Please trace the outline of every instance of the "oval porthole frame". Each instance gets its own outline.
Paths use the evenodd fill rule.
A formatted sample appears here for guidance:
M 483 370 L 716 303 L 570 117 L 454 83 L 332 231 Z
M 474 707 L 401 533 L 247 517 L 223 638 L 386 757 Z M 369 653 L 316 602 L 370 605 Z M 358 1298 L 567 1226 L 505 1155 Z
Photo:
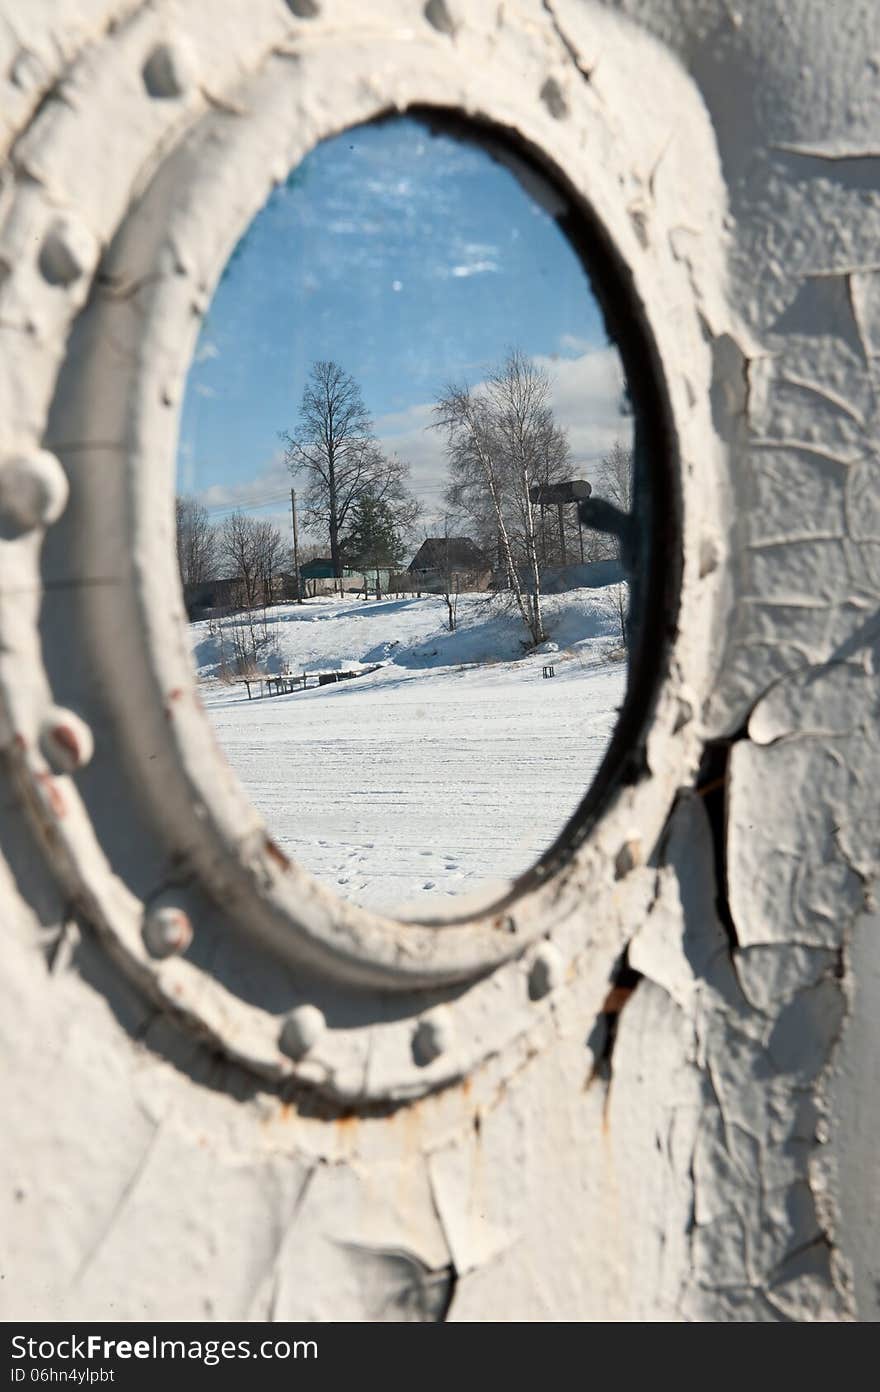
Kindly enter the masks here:
M 138 984 L 238 1060 L 271 1079 L 297 1078 L 342 1100 L 417 1096 L 461 1075 L 537 1026 L 563 985 L 578 981 L 595 1013 L 629 923 L 648 912 L 655 879 L 650 860 L 678 788 L 692 783 L 701 750 L 699 711 L 708 689 L 723 547 L 717 517 L 721 454 L 709 410 L 712 368 L 693 260 L 677 253 L 673 237 L 646 234 L 646 215 L 627 195 L 645 183 L 646 127 L 571 80 L 568 60 L 551 37 L 535 52 L 512 27 L 482 64 L 458 31 L 454 42 L 425 21 L 422 31 L 346 35 L 295 24 L 290 50 L 274 42 L 243 76 L 239 60 L 219 100 L 203 101 L 197 82 L 173 92 L 137 91 L 131 100 L 181 106 L 153 136 L 152 155 L 100 239 L 90 217 L 71 208 L 60 222 L 51 198 L 30 210 L 43 222 L 33 286 L 14 273 L 11 287 L 76 321 L 65 362 L 47 355 L 43 433 L 39 409 L 19 454 L 36 477 L 41 443 L 49 502 L 30 529 L 1 543 L 36 569 L 42 530 L 61 510 L 68 479 L 67 539 L 18 615 L 4 610 L 4 637 L 13 636 L 1 670 L 14 764 L 51 862 L 77 905 Z M 202 312 L 233 247 L 271 190 L 320 140 L 392 110 L 448 110 L 452 93 L 455 113 L 478 130 L 504 133 L 582 213 L 629 284 L 624 316 L 651 366 L 676 492 L 667 512 L 680 564 L 666 571 L 652 668 L 629 702 L 633 718 L 616 743 L 636 737 L 627 769 L 612 751 L 610 781 L 582 808 L 577 836 L 568 830 L 505 902 L 437 925 L 387 919 L 342 900 L 280 855 L 219 753 L 196 694 L 173 555 L 173 479 L 178 407 Z M 147 893 L 134 893 L 107 860 L 74 780 L 89 736 L 76 755 L 77 718 L 90 716 L 87 691 L 76 714 L 60 706 L 39 651 L 36 603 L 66 584 L 78 587 L 82 646 L 126 748 L 141 821 L 153 822 L 176 868 Z M 296 980 L 283 1013 L 242 997 L 181 951 L 197 923 L 182 907 L 195 880 L 252 950 L 282 959 Z M 339 997 L 347 1001 L 344 1027 L 303 1026 L 305 1009 L 327 1019 Z M 720 178 L 700 193 L 720 230 Z M 87 134 L 71 119 L 70 158 Z M 391 995 L 398 1005 L 382 1013 L 375 1000 Z M 131 120 L 132 140 L 143 137 L 143 122 Z M 156 36 L 140 40 L 145 63 Z M 21 701 L 23 672 L 32 704 Z

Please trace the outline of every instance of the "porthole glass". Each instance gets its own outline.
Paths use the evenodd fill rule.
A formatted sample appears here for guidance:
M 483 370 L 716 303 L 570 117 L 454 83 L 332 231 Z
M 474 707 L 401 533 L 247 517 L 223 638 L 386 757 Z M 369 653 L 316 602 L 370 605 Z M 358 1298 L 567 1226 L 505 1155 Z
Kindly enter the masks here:
M 490 882 L 500 886 L 526 871 L 561 833 L 603 762 L 628 685 L 634 543 L 632 407 L 619 353 L 610 339 L 584 262 L 568 238 L 569 206 L 530 166 L 485 139 L 405 115 L 346 131 L 318 146 L 274 193 L 237 244 L 207 312 L 189 373 L 178 452 L 178 558 L 200 695 L 227 757 L 281 848 L 344 896 L 383 912 L 426 916 Z

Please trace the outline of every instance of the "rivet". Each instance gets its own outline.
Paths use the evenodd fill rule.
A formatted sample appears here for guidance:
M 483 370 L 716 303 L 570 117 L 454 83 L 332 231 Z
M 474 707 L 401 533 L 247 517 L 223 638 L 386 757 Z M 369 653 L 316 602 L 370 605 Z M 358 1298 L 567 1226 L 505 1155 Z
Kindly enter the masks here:
M 543 942 L 536 952 L 529 972 L 528 989 L 530 999 L 539 1000 L 558 987 L 562 982 L 564 975 L 564 961 L 559 951 L 551 942 Z
M 193 67 L 188 50 L 179 42 L 174 45 L 164 42 L 157 45 L 151 52 L 142 69 L 142 76 L 147 93 L 151 97 L 159 99 L 177 98 L 183 96 L 193 84 Z
M 622 844 L 615 859 L 615 878 L 619 880 L 627 875 L 641 863 L 641 841 L 635 837 Z
M 282 1025 L 278 1041 L 280 1050 L 286 1055 L 294 1060 L 302 1059 L 314 1046 L 326 1030 L 326 1020 L 321 1010 L 314 1005 L 306 1004 L 296 1008 L 288 1014 Z
M 317 17 L 320 13 L 320 5 L 317 0 L 286 0 L 289 9 L 296 17 L 304 19 L 309 19 Z
M 40 749 L 54 773 L 71 774 L 88 763 L 94 751 L 93 737 L 90 728 L 80 717 L 65 709 L 54 708 L 41 724 L 39 735 Z
M 68 498 L 68 482 L 62 466 L 54 455 L 44 450 L 37 450 L 32 453 L 8 457 L 0 467 L 0 536 L 9 539 L 40 526 L 48 526 L 55 522 L 62 513 Z
M 440 1007 L 420 1021 L 412 1039 L 412 1052 L 415 1063 L 420 1067 L 425 1067 L 451 1049 L 454 1039 L 455 1030 L 451 1013 L 444 1007 Z
M 457 18 L 451 10 L 448 0 L 428 0 L 424 7 L 424 15 L 426 19 L 437 31 L 453 37 L 459 26 Z
M 179 907 L 164 905 L 149 910 L 144 920 L 142 932 L 144 943 L 151 956 L 162 959 L 186 951 L 192 941 L 193 933 L 192 925 L 188 915 Z
M 38 260 L 39 270 L 49 285 L 66 287 L 79 279 L 94 262 L 97 254 L 97 243 L 93 234 L 76 218 L 66 215 L 57 218 L 51 223 L 44 237 Z

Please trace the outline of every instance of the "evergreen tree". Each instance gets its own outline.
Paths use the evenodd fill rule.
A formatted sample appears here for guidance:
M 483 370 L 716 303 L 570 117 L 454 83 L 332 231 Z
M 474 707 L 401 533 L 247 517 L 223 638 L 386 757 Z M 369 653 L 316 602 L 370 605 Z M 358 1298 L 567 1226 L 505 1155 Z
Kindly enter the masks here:
M 357 500 L 351 509 L 349 530 L 342 541 L 340 549 L 346 565 L 366 572 L 375 571 L 377 597 L 380 589 L 379 570 L 386 568 L 392 568 L 401 563 L 405 548 L 399 525 L 399 509 L 371 491 L 366 491 Z

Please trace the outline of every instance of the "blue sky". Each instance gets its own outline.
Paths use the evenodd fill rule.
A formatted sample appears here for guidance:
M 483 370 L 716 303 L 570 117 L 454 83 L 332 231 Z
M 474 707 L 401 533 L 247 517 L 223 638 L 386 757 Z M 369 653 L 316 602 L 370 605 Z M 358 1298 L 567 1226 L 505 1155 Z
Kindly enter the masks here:
M 514 345 L 536 358 L 550 372 L 557 418 L 567 429 L 580 475 L 618 439 L 628 440 L 629 424 L 619 418 L 620 369 L 583 269 L 552 216 L 509 169 L 493 161 L 479 146 L 432 133 L 411 118 L 397 118 L 377 125 L 357 127 L 318 146 L 266 203 L 232 256 L 207 313 L 191 367 L 182 414 L 178 460 L 178 489 L 199 496 L 218 518 L 239 503 L 286 523 L 285 494 L 292 484 L 280 454 L 279 430 L 295 428 L 305 377 L 314 359 L 332 358 L 357 379 L 380 440 L 413 465 L 413 486 L 425 503 L 426 519 L 439 512 L 444 478 L 442 439 L 427 429 L 433 397 L 450 380 L 475 382 Z

